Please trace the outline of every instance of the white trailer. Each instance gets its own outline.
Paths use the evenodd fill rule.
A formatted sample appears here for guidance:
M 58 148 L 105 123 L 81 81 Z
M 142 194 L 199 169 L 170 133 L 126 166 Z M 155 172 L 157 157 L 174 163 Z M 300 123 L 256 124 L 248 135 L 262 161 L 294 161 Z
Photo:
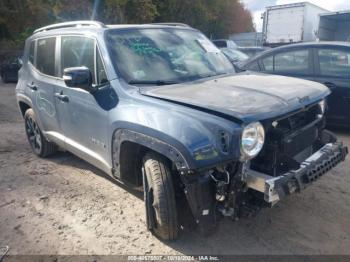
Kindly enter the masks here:
M 263 15 L 263 39 L 265 45 L 276 46 L 291 43 L 295 43 L 316 40 L 319 22 L 319 14 L 328 12 L 328 11 L 311 3 L 305 2 L 300 2 L 302 3 L 289 4 L 266 7 L 266 10 Z
M 320 14 L 320 20 L 319 24 L 318 37 L 320 41 L 350 41 L 350 11 L 342 11 L 338 12 Z

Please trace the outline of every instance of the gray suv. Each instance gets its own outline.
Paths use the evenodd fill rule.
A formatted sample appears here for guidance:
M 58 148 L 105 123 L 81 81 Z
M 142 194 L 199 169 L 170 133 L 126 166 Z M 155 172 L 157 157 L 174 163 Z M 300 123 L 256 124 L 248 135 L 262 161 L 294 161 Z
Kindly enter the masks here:
M 324 85 L 299 79 L 246 72 L 237 74 L 229 60 L 201 32 L 182 24 L 108 25 L 91 21 L 79 21 L 52 25 L 38 29 L 26 41 L 22 65 L 16 90 L 18 105 L 24 118 L 27 137 L 34 153 L 40 157 L 47 157 L 55 153 L 58 147 L 64 148 L 99 168 L 114 178 L 133 187 L 143 187 L 147 222 L 147 227 L 158 237 L 169 240 L 177 238 L 181 221 L 179 217 L 187 209 L 200 231 L 206 233 L 212 231 L 221 216 L 236 219 L 254 214 L 263 207 L 271 207 L 287 195 L 301 190 L 345 159 L 348 149 L 331 133 L 324 129 L 325 98 L 330 92 Z

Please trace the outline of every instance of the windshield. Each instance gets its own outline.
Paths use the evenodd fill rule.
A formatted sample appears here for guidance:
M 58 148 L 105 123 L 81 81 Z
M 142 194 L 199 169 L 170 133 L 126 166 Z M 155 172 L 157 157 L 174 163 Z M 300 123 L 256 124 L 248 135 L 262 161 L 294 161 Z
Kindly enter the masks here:
M 232 49 L 224 48 L 222 49 L 221 49 L 226 56 L 232 61 L 237 61 L 239 62 L 247 60 L 249 57 L 249 56 L 240 51 Z
M 112 61 L 118 72 L 128 83 L 137 84 L 164 84 L 177 83 L 187 81 L 234 72 L 233 66 L 216 46 L 209 41 L 204 35 L 197 31 L 185 29 L 163 28 L 144 29 L 110 30 L 107 35 L 107 41 Z

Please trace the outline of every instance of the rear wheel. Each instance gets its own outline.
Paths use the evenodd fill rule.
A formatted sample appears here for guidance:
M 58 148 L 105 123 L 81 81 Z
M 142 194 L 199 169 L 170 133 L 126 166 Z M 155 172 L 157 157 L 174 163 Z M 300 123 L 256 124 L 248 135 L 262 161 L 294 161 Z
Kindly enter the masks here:
M 151 152 L 146 154 L 143 160 L 143 175 L 144 197 L 146 209 L 146 219 L 148 228 L 158 237 L 164 240 L 175 240 L 178 236 L 178 221 L 175 196 L 174 190 L 174 186 L 169 165 L 167 159 L 155 153 Z
M 34 111 L 31 108 L 26 111 L 24 116 L 25 122 L 25 129 L 28 141 L 34 153 L 40 157 L 47 157 L 51 155 L 57 151 L 57 147 L 54 143 L 47 141 L 47 140 L 43 135 L 37 123 L 36 118 Z
M 2 76 L 2 80 L 4 83 L 8 83 L 9 82 L 7 77 L 5 72 L 4 74 L 3 72 Z

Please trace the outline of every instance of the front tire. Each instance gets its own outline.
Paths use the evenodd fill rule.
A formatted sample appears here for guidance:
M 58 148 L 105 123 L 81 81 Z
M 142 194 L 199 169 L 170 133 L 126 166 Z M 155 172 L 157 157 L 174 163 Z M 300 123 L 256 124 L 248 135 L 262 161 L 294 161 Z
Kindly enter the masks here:
M 146 219 L 148 228 L 158 237 L 164 240 L 175 240 L 178 236 L 178 221 L 175 196 L 174 190 L 174 186 L 169 165 L 167 159 L 155 153 L 151 152 L 146 154 L 143 160 L 143 175 L 144 197 L 146 209 Z
M 31 109 L 26 110 L 24 117 L 25 123 L 25 129 L 28 141 L 33 151 L 37 156 L 45 158 L 53 154 L 57 151 L 57 147 L 54 143 L 47 141 L 47 140 L 43 135 L 38 125 L 36 120 L 36 116 L 33 110 L 34 109 L 29 108 Z

